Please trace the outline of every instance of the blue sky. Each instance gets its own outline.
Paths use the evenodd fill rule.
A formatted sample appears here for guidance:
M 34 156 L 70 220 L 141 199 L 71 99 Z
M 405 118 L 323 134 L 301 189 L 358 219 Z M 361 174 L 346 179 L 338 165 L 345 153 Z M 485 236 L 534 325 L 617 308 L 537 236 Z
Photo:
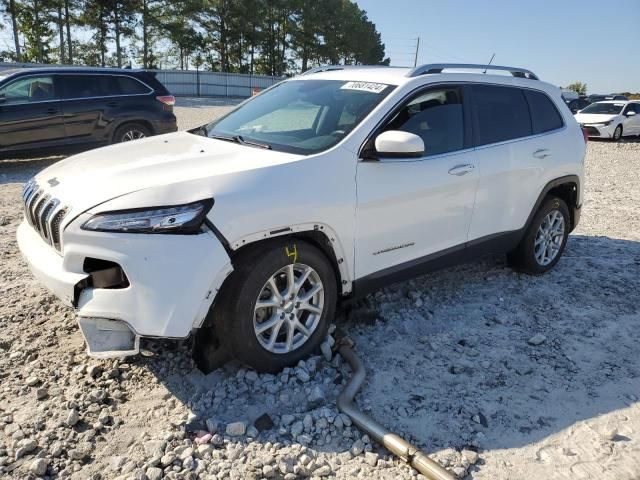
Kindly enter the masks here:
M 495 52 L 494 64 L 518 66 L 531 69 L 543 80 L 561 86 L 577 81 L 587 82 L 588 93 L 640 92 L 640 0 L 595 1 L 591 0 L 466 0 L 356 0 L 380 31 L 393 65 L 412 65 L 416 38 L 420 35 L 421 43 L 418 63 L 460 62 L 486 63 Z

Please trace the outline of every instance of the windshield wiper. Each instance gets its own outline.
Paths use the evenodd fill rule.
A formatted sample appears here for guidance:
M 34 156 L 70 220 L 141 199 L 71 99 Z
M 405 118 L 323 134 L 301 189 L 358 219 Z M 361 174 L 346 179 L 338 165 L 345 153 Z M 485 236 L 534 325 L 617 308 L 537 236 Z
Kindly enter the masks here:
M 251 140 L 246 139 L 240 135 L 229 136 L 214 134 L 209 136 L 209 138 L 217 139 L 221 140 L 228 141 L 244 145 L 252 146 L 265 149 L 272 149 L 271 145 Z

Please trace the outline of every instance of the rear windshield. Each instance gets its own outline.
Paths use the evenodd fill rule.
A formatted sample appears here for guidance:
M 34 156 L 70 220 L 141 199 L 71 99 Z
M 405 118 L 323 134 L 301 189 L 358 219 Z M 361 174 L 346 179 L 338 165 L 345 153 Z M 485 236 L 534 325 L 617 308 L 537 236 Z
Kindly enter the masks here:
M 212 137 L 233 137 L 261 144 L 275 150 L 304 154 L 316 153 L 334 145 L 358 125 L 379 102 L 389 94 L 394 87 L 380 83 L 328 80 L 291 80 L 282 83 L 257 96 L 222 118 L 213 122 L 207 126 L 207 136 Z
M 625 104 L 623 103 L 594 103 L 581 110 L 581 113 L 602 114 L 606 114 L 615 115 L 620 113 Z

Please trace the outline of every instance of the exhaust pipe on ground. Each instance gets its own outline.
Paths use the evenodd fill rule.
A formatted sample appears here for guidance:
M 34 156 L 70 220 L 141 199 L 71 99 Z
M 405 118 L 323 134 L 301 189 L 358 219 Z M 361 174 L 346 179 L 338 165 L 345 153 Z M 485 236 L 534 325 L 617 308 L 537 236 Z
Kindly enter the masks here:
M 337 352 L 350 364 L 352 371 L 352 377 L 345 388 L 338 397 L 337 404 L 339 410 L 350 417 L 354 424 L 367 433 L 375 440 L 430 480 L 457 480 L 457 477 L 448 471 L 417 448 L 406 441 L 399 436 L 391 432 L 358 409 L 353 400 L 365 380 L 366 372 L 362 363 L 355 355 L 348 342 L 341 342 Z

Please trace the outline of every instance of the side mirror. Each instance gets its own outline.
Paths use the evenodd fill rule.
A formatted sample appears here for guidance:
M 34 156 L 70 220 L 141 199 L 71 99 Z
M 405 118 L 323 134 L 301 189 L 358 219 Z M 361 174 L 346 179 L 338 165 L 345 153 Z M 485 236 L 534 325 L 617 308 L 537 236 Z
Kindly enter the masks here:
M 390 130 L 382 133 L 377 136 L 375 140 L 375 144 L 376 152 L 382 157 L 394 157 L 398 158 L 407 157 L 420 157 L 424 155 L 425 150 L 425 146 L 422 138 L 417 135 L 407 132 L 394 130 Z
M 626 116 L 629 117 L 636 115 L 636 112 L 634 111 L 630 111 L 626 113 Z
M 574 113 L 576 114 L 581 113 L 581 110 L 578 110 Z

